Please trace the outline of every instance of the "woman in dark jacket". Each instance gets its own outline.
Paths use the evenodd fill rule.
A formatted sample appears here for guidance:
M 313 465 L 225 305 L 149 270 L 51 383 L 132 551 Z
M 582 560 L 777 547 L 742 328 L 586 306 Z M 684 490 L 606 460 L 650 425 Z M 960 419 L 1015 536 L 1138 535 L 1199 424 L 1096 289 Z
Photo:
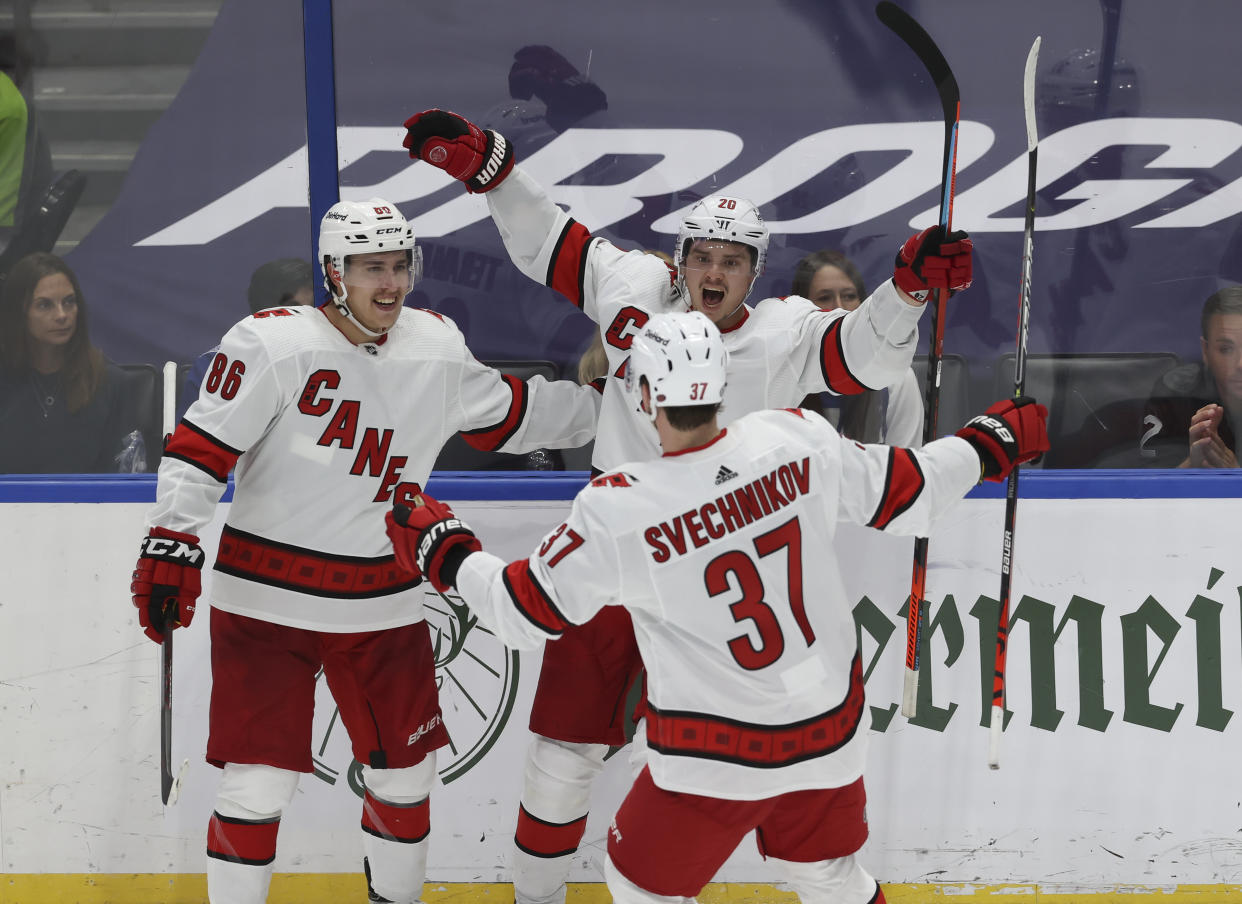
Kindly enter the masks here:
M 11 268 L 0 293 L 0 473 L 93 473 L 142 470 L 140 440 L 122 397 L 123 379 L 121 371 L 90 343 L 88 309 L 76 277 L 64 261 L 52 254 L 38 253 L 22 258 Z

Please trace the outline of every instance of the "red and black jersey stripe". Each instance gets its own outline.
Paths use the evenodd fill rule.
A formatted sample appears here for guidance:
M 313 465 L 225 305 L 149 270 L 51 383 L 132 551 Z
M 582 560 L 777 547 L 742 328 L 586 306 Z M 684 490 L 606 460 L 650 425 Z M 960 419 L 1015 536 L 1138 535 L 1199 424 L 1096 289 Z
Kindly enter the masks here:
M 524 382 L 510 374 L 500 374 L 512 393 L 510 405 L 503 419 L 493 426 L 461 432 L 462 438 L 473 447 L 485 451 L 495 451 L 511 438 L 525 419 L 528 403 L 528 388 Z
M 570 623 L 559 611 L 546 591 L 531 573 L 529 559 L 522 559 L 510 563 L 503 572 L 503 582 L 514 604 L 524 617 L 541 630 L 554 635 L 560 635 Z
M 169 440 L 163 456 L 182 461 L 203 471 L 222 483 L 226 482 L 229 473 L 244 450 L 235 449 L 183 418 Z
M 401 569 L 394 556 L 368 557 L 333 555 L 270 540 L 235 528 L 226 524 L 222 531 L 214 569 L 244 579 L 292 591 L 336 599 L 366 599 L 398 593 L 416 587 L 422 580 Z
M 868 526 L 883 529 L 912 505 L 924 488 L 926 481 L 917 459 L 910 449 L 893 447 L 889 451 L 889 459 L 884 486 L 879 505 Z
M 822 374 L 828 389 L 841 395 L 854 395 L 866 391 L 869 387 L 859 381 L 849 368 L 844 356 L 841 330 L 845 317 L 838 317 L 829 326 L 822 339 L 820 359 Z
M 579 308 L 583 307 L 585 269 L 587 260 L 587 250 L 592 238 L 588 230 L 573 219 L 569 219 L 557 240 L 549 264 L 545 284 L 566 297 Z
M 697 712 L 662 710 L 647 702 L 646 716 L 649 747 L 663 754 L 694 757 L 759 768 L 778 768 L 828 755 L 852 739 L 860 726 L 864 703 L 864 691 L 861 656 L 856 652 L 851 668 L 848 690 L 841 704 L 829 711 L 794 723 L 771 725 L 749 723 Z

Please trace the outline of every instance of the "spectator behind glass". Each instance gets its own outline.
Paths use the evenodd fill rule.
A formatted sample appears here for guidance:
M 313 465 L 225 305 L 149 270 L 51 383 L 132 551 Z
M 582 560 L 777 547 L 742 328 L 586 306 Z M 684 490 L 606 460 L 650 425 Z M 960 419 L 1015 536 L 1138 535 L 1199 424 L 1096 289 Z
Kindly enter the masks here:
M 1242 421 L 1242 286 L 1232 286 L 1217 291 L 1204 302 L 1201 317 L 1201 343 L 1203 362 L 1178 366 L 1162 375 L 1153 389 L 1144 420 L 1145 433 L 1140 446 L 1141 455 L 1156 467 L 1238 468 L 1236 436 Z
M 252 274 L 247 292 L 247 301 L 252 314 L 270 308 L 314 304 L 313 267 L 308 261 L 298 258 L 280 258 L 260 265 Z M 176 415 L 178 422 L 192 402 L 198 397 L 202 381 L 218 349 L 214 347 L 199 356 L 186 374 L 179 395 Z
M 869 390 L 858 395 L 835 397 L 824 394 L 805 398 L 803 406 L 832 420 L 825 408 L 838 408 L 840 413 L 836 427 L 842 435 L 866 443 L 880 442 L 908 448 L 919 448 L 922 443 L 924 409 L 920 390 L 914 372 L 908 369 L 900 381 L 884 390 Z M 859 307 L 867 294 L 861 273 L 852 261 L 839 250 L 820 250 L 802 257 L 796 268 L 789 293 L 807 298 L 824 310 L 842 309 L 852 311 Z
M 138 434 L 124 403 L 122 371 L 90 343 L 87 308 L 76 276 L 64 261 L 52 254 L 38 253 L 21 258 L 12 268 L 0 293 L 0 422 L 5 426 L 0 436 L 0 473 L 99 473 L 145 469 L 145 460 L 134 464 L 124 453 Z

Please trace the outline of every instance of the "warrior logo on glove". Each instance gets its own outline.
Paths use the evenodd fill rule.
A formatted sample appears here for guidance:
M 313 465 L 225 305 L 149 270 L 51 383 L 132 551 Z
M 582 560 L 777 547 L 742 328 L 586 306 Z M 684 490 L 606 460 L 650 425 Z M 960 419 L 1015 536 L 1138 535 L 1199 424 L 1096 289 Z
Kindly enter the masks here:
M 458 115 L 447 111 L 432 109 L 412 116 L 404 123 L 407 133 L 403 143 L 412 158 L 426 161 L 464 183 L 471 193 L 482 193 L 496 187 L 504 180 L 512 169 L 515 160 L 512 148 L 502 135 L 491 130 L 484 130 Z

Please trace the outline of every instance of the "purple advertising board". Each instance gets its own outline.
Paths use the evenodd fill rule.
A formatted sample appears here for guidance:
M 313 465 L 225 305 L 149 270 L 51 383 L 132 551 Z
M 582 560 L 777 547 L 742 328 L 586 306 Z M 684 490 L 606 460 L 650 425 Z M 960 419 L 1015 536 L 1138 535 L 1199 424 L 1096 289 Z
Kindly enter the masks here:
M 858 262 L 870 287 L 887 278 L 901 240 L 936 220 L 943 127 L 936 92 L 913 53 L 877 20 L 870 0 L 592 4 L 463 2 L 433 7 L 394 0 L 334 5 L 335 74 L 341 198 L 385 197 L 410 217 L 425 252 L 426 276 L 406 302 L 452 315 L 481 359 L 548 359 L 570 372 L 594 329 L 584 314 L 510 265 L 482 199 L 402 150 L 403 119 L 429 106 L 451 109 L 507 135 L 525 166 L 590 230 L 623 246 L 672 252 L 679 212 L 707 194 L 733 193 L 758 202 L 773 233 L 768 264 L 752 298 L 787 294 L 796 261 L 817 248 L 839 248 Z M 962 86 L 955 223 L 976 242 L 975 285 L 950 301 L 944 347 L 984 375 L 1015 345 L 1026 167 L 1021 71 L 1032 40 L 1043 37 L 1036 87 L 1040 150 L 1029 352 L 1033 354 L 1173 353 L 1188 361 L 1199 360 L 1199 308 L 1213 290 L 1242 281 L 1242 130 L 1235 101 L 1242 61 L 1232 49 L 1242 13 L 1234 4 L 1195 0 L 1174 5 L 1061 0 L 1030 4 L 911 0 L 900 4 L 927 27 Z M 291 0 L 257 4 L 234 0 L 225 5 L 186 85 L 143 143 L 119 201 L 69 257 L 92 301 L 96 338 L 109 356 L 119 361 L 190 361 L 246 313 L 245 290 L 252 269 L 277 256 L 313 257 L 308 209 L 301 8 Z

